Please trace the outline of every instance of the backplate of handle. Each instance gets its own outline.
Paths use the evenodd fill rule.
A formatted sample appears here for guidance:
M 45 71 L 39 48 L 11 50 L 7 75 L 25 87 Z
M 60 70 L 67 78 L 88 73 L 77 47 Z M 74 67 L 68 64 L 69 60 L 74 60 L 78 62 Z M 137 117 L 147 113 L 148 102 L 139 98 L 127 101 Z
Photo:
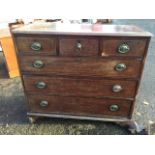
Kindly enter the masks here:
M 114 86 L 113 84 L 112 91 L 116 93 L 122 91 L 122 86 L 117 84 L 115 84 Z
M 40 69 L 41 68 L 45 65 L 44 64 L 42 60 L 35 60 L 33 63 L 33 67 L 36 68 Z
M 44 100 L 43 99 L 40 103 L 40 106 L 43 107 L 47 107 L 48 105 L 48 101 Z
M 119 106 L 116 104 L 112 104 L 114 105 L 110 105 L 109 110 L 113 112 L 115 112 L 119 110 Z
M 40 81 L 36 83 L 36 87 L 40 89 L 44 89 L 46 87 L 46 83 L 42 81 Z
M 124 43 L 120 45 L 119 45 L 118 49 L 118 53 L 123 54 L 125 54 L 129 52 L 130 48 L 128 44 Z
M 121 72 L 125 70 L 126 70 L 127 67 L 126 66 L 124 63 L 120 63 L 116 65 L 115 66 L 115 70 Z
M 41 50 L 42 46 L 41 47 L 41 43 L 37 42 L 33 42 L 31 45 L 31 49 L 35 51 L 37 51 Z

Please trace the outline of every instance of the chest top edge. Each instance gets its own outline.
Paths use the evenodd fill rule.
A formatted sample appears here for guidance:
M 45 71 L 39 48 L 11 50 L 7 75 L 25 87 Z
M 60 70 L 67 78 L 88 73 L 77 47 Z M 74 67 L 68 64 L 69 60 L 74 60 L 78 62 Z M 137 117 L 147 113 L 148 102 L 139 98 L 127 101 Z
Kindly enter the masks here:
M 26 25 L 23 26 L 12 30 L 12 33 L 15 34 L 40 34 L 59 35 L 77 35 L 82 36 L 80 35 L 93 36 L 124 36 L 131 37 L 151 37 L 154 35 L 149 32 L 145 31 L 138 27 L 133 25 L 110 25 L 92 24 L 74 24 L 56 23 L 47 23 L 43 22 L 45 23 L 34 23 Z

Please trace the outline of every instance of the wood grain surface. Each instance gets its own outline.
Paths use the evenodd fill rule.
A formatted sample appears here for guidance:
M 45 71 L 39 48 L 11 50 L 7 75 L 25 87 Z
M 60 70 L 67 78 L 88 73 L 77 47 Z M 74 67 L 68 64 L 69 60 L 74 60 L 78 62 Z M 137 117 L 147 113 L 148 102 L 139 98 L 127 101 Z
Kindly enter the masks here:
M 101 42 L 101 55 L 104 56 L 131 56 L 142 57 L 144 56 L 145 48 L 147 43 L 147 39 L 146 38 L 142 38 L 120 37 L 105 37 L 104 39 L 104 36 Z M 130 49 L 127 53 L 123 54 L 120 54 L 118 51 L 118 49 L 121 44 L 126 44 L 128 45 Z
M 137 82 L 138 81 L 134 81 L 114 80 L 104 80 L 86 79 L 68 78 L 54 77 L 36 76 L 23 76 L 25 88 L 27 93 L 51 94 L 67 96 L 74 96 L 93 97 L 102 97 L 129 98 L 134 98 Z M 120 85 L 122 88 L 123 89 L 119 92 L 113 92 L 112 89 L 114 85 Z M 36 84 L 41 81 L 41 82 L 45 82 L 46 86 L 44 89 L 40 89 L 36 87 Z
M 130 112 L 130 107 L 132 103 L 131 101 L 127 100 L 123 100 L 103 99 L 90 98 L 72 97 L 67 97 L 57 96 L 37 95 L 30 95 L 28 96 L 29 102 L 29 112 L 43 113 L 47 113 L 63 114 L 79 115 L 84 116 L 98 116 L 103 117 L 107 115 L 112 116 L 117 116 L 128 117 L 128 116 Z M 113 112 L 109 110 L 109 107 L 114 104 L 118 105 L 119 108 L 118 111 Z M 48 106 L 46 107 L 42 107 L 40 106 L 40 102 L 44 100 L 48 102 Z
M 60 52 L 59 52 L 61 56 L 97 56 L 99 52 L 99 38 L 95 37 L 84 37 L 86 36 L 81 37 L 77 36 L 73 37 L 69 36 L 71 37 L 60 37 L 59 42 L 59 46 Z M 81 45 L 81 49 L 78 49 L 77 47 L 77 43 L 80 43 Z
M 23 36 L 19 36 L 15 38 L 16 46 L 18 51 L 23 53 L 23 54 L 27 53 L 25 54 L 36 54 L 41 53 L 45 54 L 48 53 L 52 55 L 56 55 L 57 54 L 56 47 L 56 38 L 54 37 L 40 36 L 42 37 L 38 36 L 26 36 L 28 37 Z M 37 51 L 33 51 L 31 48 L 32 43 L 35 43 L 33 42 L 37 42 L 41 44 L 41 49 Z
M 37 56 L 22 56 L 21 55 L 20 60 L 21 71 L 27 74 L 34 74 L 53 75 L 65 75 L 84 76 L 104 77 L 129 78 L 137 78 L 140 76 L 141 62 L 140 60 L 134 60 L 114 59 L 91 58 L 73 58 L 65 57 L 67 58 L 59 57 L 53 57 L 43 56 L 45 57 Z M 115 70 L 115 66 L 120 63 L 124 63 L 127 67 L 125 71 L 120 72 Z M 38 69 L 33 67 L 33 64 L 35 60 L 41 60 L 44 64 L 43 68 Z

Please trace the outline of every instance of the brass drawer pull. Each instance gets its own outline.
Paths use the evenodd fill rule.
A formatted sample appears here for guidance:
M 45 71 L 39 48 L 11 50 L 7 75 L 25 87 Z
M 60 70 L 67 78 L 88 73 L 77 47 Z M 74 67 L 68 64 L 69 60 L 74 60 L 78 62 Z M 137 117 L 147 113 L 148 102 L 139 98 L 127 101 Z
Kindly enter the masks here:
M 109 110 L 113 112 L 115 112 L 119 110 L 119 106 L 115 104 L 111 105 L 110 104 Z
M 115 66 L 115 70 L 121 72 L 125 70 L 126 70 L 127 67 L 126 66 L 124 63 L 120 63 Z
M 39 89 L 44 89 L 46 87 L 46 83 L 42 81 L 36 83 L 36 87 Z
M 35 60 L 33 63 L 33 67 L 36 68 L 38 68 L 39 69 L 43 67 L 44 65 L 43 61 L 39 60 Z
M 40 43 L 38 42 L 33 42 L 31 45 L 31 49 L 35 51 L 39 51 L 41 48 L 42 47 Z
M 79 50 L 81 50 L 82 46 L 83 45 L 79 42 L 81 41 L 77 41 L 76 48 Z
M 121 85 L 116 85 L 118 84 L 114 85 L 113 84 L 112 91 L 117 93 L 118 92 L 122 91 L 122 89 Z
M 48 101 L 43 100 L 43 101 L 40 102 L 40 106 L 43 107 L 47 107 L 48 105 Z
M 129 45 L 128 45 L 125 43 L 121 44 L 118 48 L 118 53 L 125 54 L 128 52 L 129 52 L 130 48 Z

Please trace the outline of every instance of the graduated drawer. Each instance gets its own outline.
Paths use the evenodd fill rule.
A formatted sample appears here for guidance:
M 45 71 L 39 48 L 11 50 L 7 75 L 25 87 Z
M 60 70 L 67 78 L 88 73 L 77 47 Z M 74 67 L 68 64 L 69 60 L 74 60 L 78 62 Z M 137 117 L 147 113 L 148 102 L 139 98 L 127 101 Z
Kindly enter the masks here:
M 147 42 L 147 40 L 146 38 L 142 38 L 126 37 L 109 37 L 111 38 L 106 37 L 108 38 L 103 38 L 101 42 L 101 56 L 131 56 L 142 57 L 144 54 Z
M 130 114 L 130 110 L 132 105 L 132 101 L 128 100 L 104 99 L 88 98 L 76 97 L 69 97 L 57 96 L 37 95 L 28 95 L 29 105 L 29 112 L 39 113 L 50 114 L 65 114 L 83 116 L 96 116 L 100 117 L 109 116 L 115 117 L 113 116 L 128 117 Z
M 97 37 L 92 37 L 78 36 L 72 37 L 74 36 L 70 37 L 72 36 L 67 36 L 65 37 L 60 37 L 59 40 L 59 54 L 62 56 L 97 56 L 99 52 L 99 42 Z
M 17 48 L 18 51 L 23 53 L 26 54 L 44 54 L 49 53 L 47 54 L 55 55 L 57 54 L 56 49 L 56 37 L 48 36 L 50 37 L 46 36 L 42 36 L 34 35 L 36 36 L 31 35 L 33 36 L 19 36 L 15 37 L 16 44 Z
M 36 74 L 51 75 L 55 74 L 56 75 L 63 75 L 84 76 L 105 77 L 131 78 L 135 78 L 139 77 L 141 68 L 141 61 L 137 59 L 128 60 L 122 59 L 113 59 L 93 58 L 75 58 L 77 57 L 72 58 L 66 57 L 67 58 L 59 57 L 50 57 L 46 56 L 42 57 L 36 56 L 21 56 L 20 59 L 20 65 L 22 72 L 24 72 L 28 74 Z M 122 69 L 122 71 L 121 71 L 117 69 Z
M 27 93 L 31 93 L 50 94 L 54 95 L 73 96 L 92 97 L 111 97 L 130 98 L 134 98 L 136 89 L 137 82 L 136 81 L 114 80 L 105 80 L 83 79 L 71 78 L 53 77 L 33 76 L 23 76 L 25 88 L 27 92 Z

